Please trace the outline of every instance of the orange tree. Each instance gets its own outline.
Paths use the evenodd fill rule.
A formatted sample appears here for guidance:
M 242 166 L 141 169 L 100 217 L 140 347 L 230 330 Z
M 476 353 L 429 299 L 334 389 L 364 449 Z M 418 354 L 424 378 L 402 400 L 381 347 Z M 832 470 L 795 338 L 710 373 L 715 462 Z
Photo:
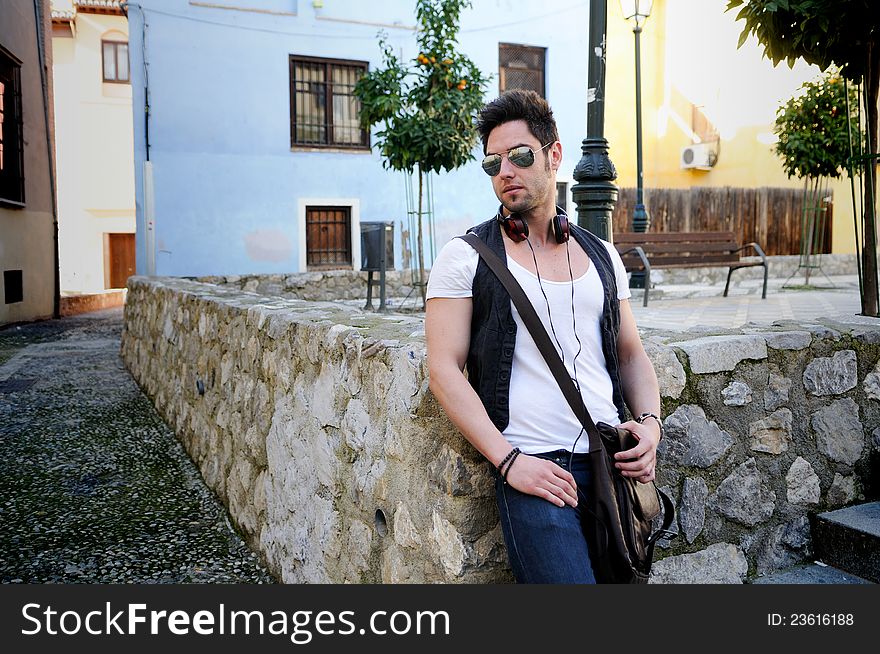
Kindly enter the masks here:
M 422 216 L 424 173 L 454 170 L 471 160 L 478 141 L 473 119 L 483 103 L 484 90 L 488 80 L 473 62 L 456 51 L 461 10 L 470 6 L 469 0 L 417 0 L 417 10 L 419 55 L 407 65 L 397 58 L 384 36 L 380 36 L 383 66 L 364 75 L 355 86 L 354 93 L 361 103 L 361 123 L 366 130 L 376 125 L 383 127 L 375 135 L 385 168 L 418 175 L 418 246 L 419 283 L 424 306 L 425 292 L 425 273 Z
M 806 279 L 809 284 L 810 269 L 809 261 L 812 254 L 820 252 L 824 241 L 824 222 L 822 210 L 823 179 L 840 177 L 850 154 L 850 135 L 861 135 L 857 112 L 858 94 L 854 88 L 846 86 L 837 71 L 830 71 L 817 80 L 803 84 L 799 93 L 780 106 L 777 113 L 773 132 L 779 137 L 774 149 L 781 158 L 784 170 L 788 176 L 804 180 L 804 200 L 801 251 L 802 261 L 807 263 Z
M 773 131 L 779 139 L 773 149 L 782 158 L 784 170 L 788 177 L 797 177 L 801 179 L 826 177 L 837 178 L 845 168 L 849 154 L 849 134 L 860 135 L 857 112 L 858 95 L 853 87 L 848 88 L 848 103 L 843 81 L 838 73 L 831 71 L 819 79 L 802 85 L 799 93 L 779 107 Z M 850 113 L 849 126 L 846 119 L 848 105 Z
M 860 270 L 863 274 L 861 289 L 862 314 L 880 316 L 880 301 L 878 297 L 876 211 L 876 173 L 878 145 L 878 97 L 880 93 L 880 11 L 875 0 L 728 0 L 727 12 L 739 8 L 736 20 L 745 21 L 739 45 L 743 44 L 752 33 L 764 47 L 764 55 L 776 65 L 785 59 L 791 67 L 800 58 L 825 70 L 836 64 L 844 78 L 862 85 L 866 117 L 865 156 L 839 163 L 860 166 L 865 188 L 864 204 L 861 208 L 863 241 Z

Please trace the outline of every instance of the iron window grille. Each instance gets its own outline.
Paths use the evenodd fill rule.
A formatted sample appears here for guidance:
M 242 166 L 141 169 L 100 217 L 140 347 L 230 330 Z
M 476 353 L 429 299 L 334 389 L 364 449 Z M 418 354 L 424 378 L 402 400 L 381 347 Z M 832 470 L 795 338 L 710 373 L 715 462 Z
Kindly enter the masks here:
M 367 70 L 367 62 L 296 56 L 290 56 L 291 123 L 291 146 L 325 147 L 355 149 L 369 149 L 368 133 L 360 127 L 360 104 L 353 92 L 356 82 Z
M 124 42 L 110 41 L 102 41 L 102 57 L 103 81 L 110 83 L 130 83 L 130 78 L 128 52 L 128 43 Z
M 499 91 L 502 92 L 513 89 L 533 90 L 541 96 L 545 98 L 545 86 L 544 82 L 545 70 L 546 48 L 500 43 L 499 48 Z
M 21 63 L 0 46 L 0 204 L 15 207 L 24 207 L 25 198 L 21 84 L 20 74 Z

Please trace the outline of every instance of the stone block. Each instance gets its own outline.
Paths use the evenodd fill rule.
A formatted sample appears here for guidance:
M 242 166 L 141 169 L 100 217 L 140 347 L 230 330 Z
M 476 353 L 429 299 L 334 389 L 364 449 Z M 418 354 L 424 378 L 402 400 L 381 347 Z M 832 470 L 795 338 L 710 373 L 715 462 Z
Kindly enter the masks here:
M 776 411 L 764 419 L 749 424 L 750 449 L 754 451 L 773 454 L 778 454 L 787 451 L 792 438 L 792 412 L 788 409 L 784 408 Z
M 674 342 L 670 345 L 680 348 L 687 354 L 691 371 L 696 374 L 702 374 L 733 370 L 737 364 L 744 360 L 761 360 L 767 358 L 767 347 L 765 339 L 761 336 L 753 335 L 725 335 L 719 336 L 700 337 L 689 341 Z
M 861 456 L 864 447 L 865 437 L 864 430 L 858 416 L 859 409 L 857 404 L 850 398 L 844 398 L 833 402 L 829 405 L 820 409 L 812 414 L 811 423 L 816 435 L 816 440 L 819 451 L 833 461 L 850 465 L 854 464 Z
M 683 486 L 681 506 L 679 510 L 679 521 L 688 543 L 693 543 L 703 529 L 705 518 L 705 510 L 708 493 L 707 483 L 701 478 L 696 478 L 686 478 Z
M 665 436 L 658 449 L 662 455 L 667 456 L 676 463 L 704 468 L 711 466 L 733 445 L 734 441 L 730 434 L 724 431 L 713 421 L 708 420 L 703 409 L 695 405 L 682 405 L 665 420 Z
M 820 499 L 820 479 L 808 461 L 799 456 L 792 464 L 786 476 L 787 496 L 788 501 L 793 504 L 818 504 Z
M 787 332 L 779 332 L 769 333 L 765 335 L 766 341 L 769 348 L 780 350 L 793 350 L 795 351 L 804 349 L 810 345 L 812 341 L 812 334 L 807 331 L 791 331 Z
M 873 370 L 867 374 L 863 382 L 863 388 L 868 398 L 875 400 L 880 400 L 880 361 L 878 361 Z
M 722 390 L 721 395 L 723 399 L 723 403 L 728 406 L 744 406 L 752 402 L 752 392 L 750 387 L 746 383 L 739 381 L 734 381 Z
M 705 549 L 694 553 L 668 557 L 653 564 L 649 583 L 664 584 L 742 584 L 748 571 L 748 562 L 743 552 L 734 545 L 722 542 L 711 545 Z
M 452 577 L 460 577 L 463 572 L 466 553 L 466 549 L 461 536 L 456 528 L 439 513 L 435 510 L 432 514 L 433 529 L 432 536 L 437 555 L 445 571 Z
M 808 518 L 804 515 L 789 522 L 777 525 L 770 529 L 761 539 L 757 547 L 756 560 L 756 569 L 759 575 L 764 575 L 779 570 L 784 569 L 801 562 L 809 554 L 810 536 L 810 530 Z
M 789 401 L 789 395 L 792 383 L 790 379 L 775 372 L 771 372 L 768 378 L 768 385 L 764 393 L 764 403 L 766 411 L 773 411 Z
M 768 520 L 774 512 L 776 496 L 769 483 L 759 471 L 755 459 L 751 458 L 737 467 L 727 478 L 722 481 L 712 498 L 715 507 L 721 515 L 748 527 L 752 527 Z
M 393 537 L 395 542 L 402 547 L 409 548 L 417 548 L 421 546 L 422 540 L 420 535 L 413 522 L 409 509 L 403 502 L 398 502 L 393 518 L 392 529 Z
M 862 499 L 862 495 L 859 489 L 858 479 L 854 476 L 844 476 L 839 473 L 835 473 L 833 480 L 826 494 L 826 502 L 830 508 L 836 508 L 849 505 L 858 499 Z
M 831 357 L 818 357 L 808 364 L 803 375 L 804 387 L 814 396 L 838 395 L 855 387 L 857 383 L 857 372 L 856 353 L 852 349 L 837 352 Z
M 677 399 L 681 395 L 686 383 L 686 373 L 672 348 L 647 339 L 643 342 L 645 350 L 655 370 L 660 390 L 662 396 Z

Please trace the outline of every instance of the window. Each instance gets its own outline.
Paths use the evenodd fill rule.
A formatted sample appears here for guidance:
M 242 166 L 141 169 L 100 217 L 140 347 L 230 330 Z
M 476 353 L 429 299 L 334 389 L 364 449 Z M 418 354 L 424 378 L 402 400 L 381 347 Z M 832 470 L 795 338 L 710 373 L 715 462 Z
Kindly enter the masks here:
M 0 204 L 10 205 L 20 207 L 24 205 L 24 179 L 20 67 L 20 63 L 0 47 Z
M 23 270 L 5 270 L 3 275 L 4 279 L 4 288 L 5 304 L 11 304 L 23 301 Z
M 291 146 L 300 146 L 369 149 L 368 135 L 359 125 L 360 104 L 353 94 L 354 85 L 367 69 L 366 62 L 347 61 L 290 56 L 291 97 Z
M 500 43 L 499 48 L 499 92 L 514 89 L 521 89 L 532 90 L 545 98 L 544 77 L 546 48 Z
M 330 206 L 307 206 L 306 211 L 306 257 L 308 270 L 318 270 L 348 268 L 352 268 L 351 229 L 351 220 L 350 207 Z
M 128 45 L 126 42 L 108 41 L 102 41 L 103 67 L 103 81 L 111 83 L 130 83 L 128 52 Z
M 557 182 L 556 187 L 556 205 L 560 207 L 567 212 L 568 210 L 568 184 L 564 182 Z

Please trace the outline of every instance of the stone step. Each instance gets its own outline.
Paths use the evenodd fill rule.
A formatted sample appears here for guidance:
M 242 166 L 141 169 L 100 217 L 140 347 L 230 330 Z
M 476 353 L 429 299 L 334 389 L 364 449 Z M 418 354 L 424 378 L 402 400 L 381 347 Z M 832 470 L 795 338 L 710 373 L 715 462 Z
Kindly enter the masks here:
M 854 575 L 862 577 L 876 583 L 880 583 L 880 502 L 870 502 L 811 516 L 811 526 L 815 556 L 819 560 Z
M 843 571 L 820 562 L 815 562 L 799 565 L 772 573 L 772 574 L 757 578 L 750 583 L 758 584 L 869 584 L 873 582 Z

